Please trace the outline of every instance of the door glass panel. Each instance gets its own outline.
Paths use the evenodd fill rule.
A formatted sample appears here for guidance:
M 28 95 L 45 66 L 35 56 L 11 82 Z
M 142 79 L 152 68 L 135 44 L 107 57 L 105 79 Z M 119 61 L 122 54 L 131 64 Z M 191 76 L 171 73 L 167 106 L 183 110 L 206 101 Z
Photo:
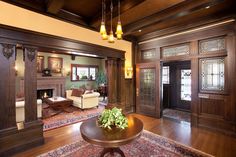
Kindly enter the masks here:
M 140 69 L 140 104 L 143 105 L 151 106 L 155 106 L 155 69 L 150 68 L 148 69 Z
M 191 70 L 187 69 L 189 70 L 184 69 L 182 70 L 181 71 L 181 100 L 191 101 Z
M 200 60 L 201 66 L 201 76 L 202 84 L 201 86 L 202 90 L 217 90 L 221 91 L 224 90 L 224 58 L 218 58 L 214 59 L 202 59 Z
M 165 84 L 169 84 L 169 66 L 163 66 L 162 71 L 162 83 Z

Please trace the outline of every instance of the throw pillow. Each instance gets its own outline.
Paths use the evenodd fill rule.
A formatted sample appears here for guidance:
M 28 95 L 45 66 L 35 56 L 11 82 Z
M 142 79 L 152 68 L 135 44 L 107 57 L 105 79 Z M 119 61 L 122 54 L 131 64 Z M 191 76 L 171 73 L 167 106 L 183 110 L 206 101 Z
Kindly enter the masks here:
M 83 95 L 84 91 L 83 89 L 72 89 L 72 93 L 71 96 L 81 97 Z

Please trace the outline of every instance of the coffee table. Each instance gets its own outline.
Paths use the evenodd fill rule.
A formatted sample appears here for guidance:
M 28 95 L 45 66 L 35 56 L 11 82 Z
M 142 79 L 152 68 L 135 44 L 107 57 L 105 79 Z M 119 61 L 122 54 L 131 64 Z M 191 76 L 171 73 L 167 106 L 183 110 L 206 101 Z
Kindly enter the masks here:
M 125 156 L 123 152 L 119 147 L 123 145 L 127 144 L 138 138 L 141 134 L 143 130 L 143 125 L 142 121 L 135 117 L 129 115 L 127 116 L 128 120 L 128 127 L 124 130 L 116 128 L 112 128 L 111 130 L 102 128 L 98 126 L 97 118 L 93 118 L 82 123 L 80 129 L 82 137 L 84 140 L 92 144 L 101 146 L 104 148 L 100 156 L 102 157 L 106 154 L 109 153 L 114 154 L 114 151 L 115 152 L 119 153 L 122 157 L 126 157 Z
M 51 98 L 47 98 L 45 99 L 45 103 L 49 105 L 49 107 L 53 108 L 55 110 L 60 112 L 64 111 L 66 112 L 70 112 L 72 111 L 67 108 L 70 107 L 72 104 L 73 106 L 73 100 L 61 97 L 53 97 Z

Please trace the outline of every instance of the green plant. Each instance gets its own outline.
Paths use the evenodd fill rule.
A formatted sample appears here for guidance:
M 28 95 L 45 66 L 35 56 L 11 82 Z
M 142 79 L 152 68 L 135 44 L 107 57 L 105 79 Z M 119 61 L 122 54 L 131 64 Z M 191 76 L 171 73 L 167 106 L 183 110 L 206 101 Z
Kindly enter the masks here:
M 96 79 L 95 80 L 98 86 L 102 84 L 106 84 L 107 79 L 105 74 L 103 73 L 105 72 L 100 71 L 96 73 Z
M 119 109 L 115 107 L 112 109 L 105 109 L 102 113 L 100 117 L 99 116 L 98 121 L 100 125 L 100 127 L 111 129 L 113 127 L 121 128 L 122 129 L 126 129 L 124 128 L 128 127 L 128 121 L 126 117 L 122 114 L 122 109 Z

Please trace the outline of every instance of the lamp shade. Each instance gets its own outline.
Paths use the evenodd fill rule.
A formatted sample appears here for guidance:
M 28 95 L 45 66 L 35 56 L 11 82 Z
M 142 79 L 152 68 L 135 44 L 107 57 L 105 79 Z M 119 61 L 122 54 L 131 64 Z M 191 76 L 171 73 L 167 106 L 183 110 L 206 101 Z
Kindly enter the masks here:
M 108 42 L 110 43 L 114 43 L 114 38 L 113 31 L 110 31 L 110 34 L 108 38 Z
M 103 22 L 101 22 L 100 30 L 100 34 L 103 35 L 105 33 L 106 33 L 105 23 Z
M 102 38 L 103 40 L 107 40 L 108 38 L 106 31 L 104 31 L 106 32 L 102 34 Z

